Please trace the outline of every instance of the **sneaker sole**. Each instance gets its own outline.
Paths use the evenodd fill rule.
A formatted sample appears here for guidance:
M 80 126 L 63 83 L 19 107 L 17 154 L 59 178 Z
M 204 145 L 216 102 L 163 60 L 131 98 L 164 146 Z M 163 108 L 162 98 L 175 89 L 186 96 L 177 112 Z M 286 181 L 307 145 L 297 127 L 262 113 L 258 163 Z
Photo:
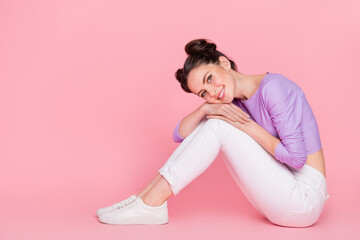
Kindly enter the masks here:
M 100 217 L 99 219 L 101 223 L 116 225 L 145 225 L 143 224 L 150 225 L 156 225 L 167 224 L 168 222 L 168 218 L 162 219 L 156 219 L 140 218 L 135 219 L 131 220 L 127 220 L 126 222 L 110 221 L 104 220 Z

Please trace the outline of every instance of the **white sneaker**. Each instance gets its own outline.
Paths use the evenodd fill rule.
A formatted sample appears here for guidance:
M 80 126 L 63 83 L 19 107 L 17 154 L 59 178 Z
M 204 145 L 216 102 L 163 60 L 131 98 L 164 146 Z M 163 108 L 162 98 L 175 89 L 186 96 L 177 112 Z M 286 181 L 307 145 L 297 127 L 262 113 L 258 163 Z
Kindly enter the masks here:
M 137 197 L 135 201 L 130 202 L 123 206 L 114 210 L 105 212 L 99 216 L 100 222 L 109 224 L 124 225 L 150 224 L 164 224 L 168 223 L 168 217 L 167 200 L 162 205 L 153 207 L 153 206 L 146 205 L 143 201 L 141 197 Z
M 114 205 L 107 207 L 101 208 L 97 210 L 97 215 L 98 217 L 102 214 L 106 212 L 108 212 L 116 209 L 128 204 L 129 203 L 136 200 L 137 197 L 135 193 L 134 195 L 133 195 L 126 199 L 118 203 L 115 203 Z

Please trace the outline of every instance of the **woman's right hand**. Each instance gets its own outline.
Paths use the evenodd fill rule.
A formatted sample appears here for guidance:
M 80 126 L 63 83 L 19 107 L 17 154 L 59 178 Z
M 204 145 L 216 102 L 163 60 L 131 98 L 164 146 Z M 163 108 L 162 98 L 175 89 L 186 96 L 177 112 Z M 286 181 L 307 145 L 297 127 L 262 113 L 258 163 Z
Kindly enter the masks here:
M 220 115 L 225 117 L 235 122 L 237 121 L 241 123 L 250 122 L 248 114 L 244 112 L 241 108 L 232 103 L 223 103 L 225 104 L 219 103 L 211 103 L 205 102 L 202 106 L 203 110 L 206 114 L 207 116 L 210 115 Z

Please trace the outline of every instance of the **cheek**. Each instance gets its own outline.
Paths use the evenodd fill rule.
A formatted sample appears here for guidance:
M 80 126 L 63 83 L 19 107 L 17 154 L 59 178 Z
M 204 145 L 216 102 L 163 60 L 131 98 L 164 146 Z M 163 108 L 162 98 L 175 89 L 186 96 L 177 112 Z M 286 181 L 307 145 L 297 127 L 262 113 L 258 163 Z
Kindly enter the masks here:
M 222 76 L 220 75 L 216 75 L 218 76 L 214 77 L 214 81 L 213 82 L 215 86 L 218 86 L 222 84 L 223 83 L 222 78 Z
M 203 98 L 206 102 L 211 103 L 216 103 L 216 101 L 214 101 L 214 99 L 210 97 L 209 98 L 208 96 Z
M 220 86 L 226 84 L 227 86 L 228 82 L 227 75 L 223 74 L 218 74 L 215 78 L 214 83 L 216 86 Z

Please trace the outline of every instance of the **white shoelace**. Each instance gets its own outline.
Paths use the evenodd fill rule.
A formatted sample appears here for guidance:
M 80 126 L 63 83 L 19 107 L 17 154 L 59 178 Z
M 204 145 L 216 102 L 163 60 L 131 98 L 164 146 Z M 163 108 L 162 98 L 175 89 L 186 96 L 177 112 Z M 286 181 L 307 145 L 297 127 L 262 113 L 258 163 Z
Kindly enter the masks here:
M 120 202 L 115 204 L 115 207 L 118 208 L 122 208 L 129 205 L 134 201 L 136 200 L 136 196 L 132 196 Z
M 137 204 L 138 202 L 137 203 L 136 199 L 132 201 L 131 201 L 126 204 L 121 206 L 118 208 L 116 209 L 119 210 L 123 210 L 133 206 Z

